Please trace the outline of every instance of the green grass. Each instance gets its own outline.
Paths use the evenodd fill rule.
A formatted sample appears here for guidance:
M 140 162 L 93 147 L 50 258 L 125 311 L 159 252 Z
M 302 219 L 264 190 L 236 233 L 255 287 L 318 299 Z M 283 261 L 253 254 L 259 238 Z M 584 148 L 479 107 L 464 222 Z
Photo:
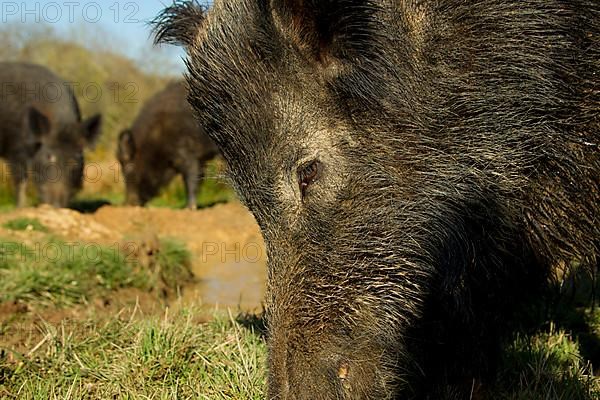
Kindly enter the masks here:
M 195 323 L 194 316 L 200 312 L 189 308 L 172 316 L 150 317 L 141 319 L 111 318 L 103 321 L 93 320 L 55 326 L 46 324 L 43 328 L 41 344 L 28 353 L 16 353 L 6 349 L 0 353 L 0 399 L 176 399 L 262 399 L 265 382 L 265 345 L 254 332 L 242 327 L 229 316 L 218 314 L 208 323 Z
M 594 376 L 592 366 L 582 357 L 578 343 L 572 335 L 551 325 L 548 331 L 529 336 L 518 335 L 505 351 L 503 365 L 496 390 L 493 395 L 493 399 L 528 400 L 543 400 L 547 399 L 558 400 L 590 400 L 600 398 L 600 380 Z
M 0 302 L 23 302 L 63 307 L 86 302 L 92 297 L 122 288 L 136 288 L 149 290 L 165 288 L 178 291 L 181 286 L 192 279 L 190 254 L 184 244 L 173 239 L 161 239 L 156 265 L 152 269 L 141 265 L 135 260 L 125 257 L 117 246 L 107 247 L 89 243 L 67 243 L 48 237 L 45 241 L 29 246 L 19 242 L 0 241 Z
M 126 287 L 144 288 L 148 286 L 148 278 L 144 272 L 136 269 L 135 264 L 125 259 L 117 249 L 91 244 L 71 244 L 51 239 L 30 246 L 17 242 L 4 241 L 0 243 L 0 254 L 3 268 L 0 269 L 0 302 L 12 301 L 41 303 L 50 306 L 66 306 L 84 302 L 94 295 L 99 293 Z
M 0 212 L 6 212 L 14 210 L 16 207 L 15 201 L 16 202 L 15 198 L 12 193 L 12 190 L 5 184 L 0 183 Z
M 198 322 L 197 315 L 204 315 L 200 309 L 187 308 L 171 316 L 167 309 L 164 315 L 138 318 L 121 312 L 119 317 L 101 317 L 80 321 L 62 322 L 56 325 L 45 323 L 40 328 L 40 339 L 33 342 L 27 351 L 17 352 L 0 346 L 0 397 L 8 399 L 102 399 L 106 398 L 141 399 L 264 399 L 266 350 L 264 342 L 252 328 L 246 328 L 230 316 L 217 312 L 209 322 Z M 598 379 L 593 377 L 588 364 L 581 358 L 576 341 L 566 332 L 552 328 L 548 331 L 529 336 L 519 336 L 507 347 L 497 387 L 486 397 L 495 400 L 594 400 L 600 395 Z
M 48 232 L 48 230 L 38 219 L 34 218 L 30 218 L 22 217 L 23 218 L 18 218 L 7 221 L 3 226 L 8 229 L 12 230 L 21 231 L 32 230 L 42 232 Z
M 181 285 L 189 282 L 193 279 L 193 275 L 191 271 L 191 254 L 184 243 L 174 238 L 164 238 L 160 240 L 160 246 L 158 256 L 158 263 L 160 278 L 166 287 L 179 291 Z

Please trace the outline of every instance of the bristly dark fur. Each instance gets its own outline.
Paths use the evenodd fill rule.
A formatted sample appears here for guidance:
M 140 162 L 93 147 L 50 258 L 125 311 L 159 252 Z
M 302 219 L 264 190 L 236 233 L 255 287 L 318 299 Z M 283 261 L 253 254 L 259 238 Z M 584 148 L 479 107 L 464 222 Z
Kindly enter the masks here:
M 564 278 L 556 270 L 597 269 L 600 249 L 600 3 L 596 0 L 437 0 L 363 0 L 219 0 L 208 13 L 180 1 L 158 29 L 168 41 L 186 43 L 190 103 L 227 160 L 235 187 L 260 224 L 269 253 L 268 323 L 269 327 L 269 396 L 273 399 L 439 399 L 439 393 L 461 393 L 463 384 L 491 378 L 500 344 L 516 325 L 515 316 L 546 291 L 550 281 Z M 320 172 L 307 188 L 299 190 L 299 170 L 316 161 Z
M 376 56 L 372 46 L 378 33 L 375 15 L 380 6 L 377 1 L 350 0 L 320 1 L 316 0 L 296 0 L 292 1 L 277 1 L 272 3 L 274 14 L 279 17 L 281 25 L 286 32 L 297 45 L 308 50 L 310 56 L 323 63 L 328 63 L 330 58 L 347 59 L 358 57 Z
M 189 46 L 193 44 L 199 29 L 203 24 L 205 12 L 208 6 L 202 6 L 197 0 L 189 1 L 179 0 L 174 2 L 171 6 L 163 10 L 159 16 L 152 21 L 154 38 L 155 44 L 164 43 L 185 46 Z

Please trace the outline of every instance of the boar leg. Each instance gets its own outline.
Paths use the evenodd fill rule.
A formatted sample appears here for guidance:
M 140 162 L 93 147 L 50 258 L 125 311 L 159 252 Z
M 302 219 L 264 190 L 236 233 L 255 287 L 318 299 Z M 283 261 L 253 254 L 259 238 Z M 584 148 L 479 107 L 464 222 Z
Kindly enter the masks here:
M 187 208 L 193 210 L 197 209 L 197 202 L 196 195 L 198 188 L 200 179 L 202 178 L 200 170 L 199 162 L 196 161 L 189 164 L 183 174 L 185 185 L 187 197 Z
M 17 207 L 21 208 L 27 206 L 27 170 L 26 166 L 20 163 L 11 165 L 13 181 L 15 189 L 16 197 L 16 203 Z

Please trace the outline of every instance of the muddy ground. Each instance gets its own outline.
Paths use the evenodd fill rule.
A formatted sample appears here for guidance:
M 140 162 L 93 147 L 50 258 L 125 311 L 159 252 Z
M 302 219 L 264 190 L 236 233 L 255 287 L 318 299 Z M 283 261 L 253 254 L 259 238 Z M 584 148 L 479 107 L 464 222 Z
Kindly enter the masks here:
M 236 202 L 232 202 L 197 211 L 160 208 L 123 207 L 105 206 L 90 214 L 84 214 L 71 210 L 46 207 L 20 209 L 0 214 L 0 238 L 13 238 L 25 243 L 35 243 L 42 234 L 33 230 L 15 231 L 1 227 L 7 221 L 22 218 L 36 218 L 55 236 L 70 243 L 91 243 L 118 248 L 124 256 L 141 258 L 152 253 L 159 238 L 174 238 L 184 243 L 191 252 L 192 270 L 195 276 L 194 282 L 184 288 L 181 297 L 182 302 L 200 304 L 207 307 L 231 308 L 238 311 L 260 312 L 265 288 L 266 272 L 266 258 L 263 242 L 254 218 L 243 206 Z M 140 294 L 123 292 L 119 295 L 126 297 L 138 296 Z

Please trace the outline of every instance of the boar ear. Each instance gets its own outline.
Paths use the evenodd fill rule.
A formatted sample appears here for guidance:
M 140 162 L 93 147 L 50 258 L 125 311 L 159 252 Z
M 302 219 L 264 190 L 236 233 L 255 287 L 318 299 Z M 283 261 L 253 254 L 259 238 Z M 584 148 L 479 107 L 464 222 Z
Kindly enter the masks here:
M 311 57 L 325 66 L 336 60 L 345 59 L 355 59 L 359 57 L 368 57 L 374 50 L 377 38 L 377 31 L 375 14 L 380 7 L 375 0 L 270 0 L 275 18 L 279 23 L 285 34 L 300 48 L 308 52 Z
M 37 137 L 41 137 L 46 135 L 50 133 L 51 128 L 51 124 L 49 119 L 42 113 L 34 107 L 30 107 L 27 112 L 26 117 L 26 123 L 29 130 Z
M 204 23 L 205 17 L 205 8 L 200 5 L 196 0 L 181 1 L 177 0 L 171 6 L 164 9 L 158 17 L 152 21 L 155 44 L 165 43 L 184 46 L 188 47 L 193 45 L 198 32 Z
M 97 140 L 100 135 L 101 131 L 102 119 L 101 115 L 97 114 L 87 119 L 82 122 L 83 130 L 83 134 L 85 141 L 86 145 L 93 146 Z
M 132 131 L 128 129 L 121 132 L 119 136 L 118 145 L 118 151 L 124 162 L 130 161 L 135 157 L 136 148 L 134 139 Z

